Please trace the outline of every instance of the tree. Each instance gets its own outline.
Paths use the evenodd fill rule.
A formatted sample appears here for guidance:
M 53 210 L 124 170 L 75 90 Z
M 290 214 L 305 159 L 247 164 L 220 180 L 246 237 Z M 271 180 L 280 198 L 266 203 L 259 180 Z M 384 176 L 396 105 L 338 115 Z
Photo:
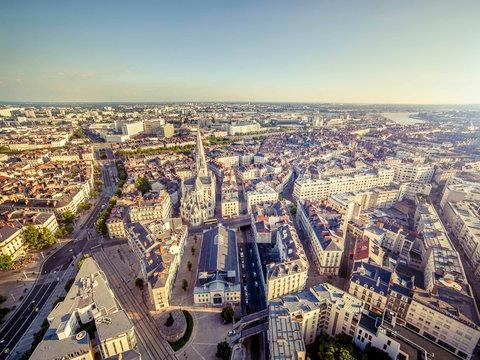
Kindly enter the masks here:
M 72 211 L 68 210 L 67 210 L 62 213 L 62 220 L 65 224 L 69 224 L 73 223 L 74 219 L 75 219 L 75 215 Z
M 92 255 L 88 253 L 84 253 L 80 259 L 77 264 L 77 268 L 80 269 L 82 265 L 85 260 L 86 259 L 92 257 Z
M 135 286 L 139 288 L 141 290 L 143 290 L 144 286 L 144 280 L 141 278 L 136 278 L 135 281 Z
M 79 209 L 82 211 L 89 210 L 91 208 L 92 204 L 88 201 L 83 201 L 83 202 L 79 204 Z
M 29 249 L 36 249 L 40 247 L 40 234 L 39 230 L 35 227 L 31 225 L 27 225 L 25 228 L 23 235 L 24 235 L 24 241 L 26 245 Z
M 290 212 L 292 216 L 296 215 L 297 211 L 297 207 L 296 206 L 292 204 L 290 207 Z
M 54 235 L 49 229 L 45 228 L 44 227 L 41 231 L 42 246 L 45 247 L 52 246 L 56 243 L 56 239 Z
M 73 227 L 69 226 L 62 226 L 64 227 L 60 227 L 56 230 L 55 235 L 56 238 L 65 238 L 69 236 L 73 231 Z
M 75 215 L 72 211 L 68 210 L 65 210 L 61 215 L 61 220 L 66 224 L 72 224 L 75 219 Z M 81 207 L 81 204 L 80 205 Z
M 346 348 L 340 348 L 339 350 L 339 354 L 338 359 L 341 360 L 356 360 L 354 355 Z
M 188 261 L 187 264 L 188 271 L 191 271 L 192 267 L 192 265 L 191 261 Z
M 231 349 L 227 342 L 225 341 L 224 341 L 217 344 L 217 348 L 216 357 L 220 358 L 222 360 L 229 360 L 231 356 Z
M 185 279 L 183 279 L 182 282 L 182 288 L 185 292 L 187 290 L 188 286 L 188 281 Z
M 221 313 L 221 317 L 224 323 L 232 323 L 234 318 L 235 311 L 234 310 L 231 306 L 228 305 L 223 308 Z
M 97 232 L 100 234 L 106 235 L 108 232 L 107 225 L 106 227 L 106 222 L 109 216 L 109 211 L 105 210 L 103 210 L 98 216 L 95 224 Z
M 136 187 L 142 194 L 143 195 L 151 190 L 151 185 L 149 181 L 146 177 L 140 177 L 135 181 L 135 185 Z
M 12 268 L 13 264 L 13 260 L 11 256 L 9 255 L 4 254 L 0 254 L 0 270 L 8 270 Z
M 45 228 L 39 229 L 31 225 L 27 225 L 23 233 L 24 237 L 24 241 L 27 246 L 30 250 L 35 250 L 39 251 L 46 247 L 54 245 L 56 242 L 56 238 L 49 229 Z
M 193 245 L 191 248 L 191 251 L 192 255 L 195 255 L 196 249 Z

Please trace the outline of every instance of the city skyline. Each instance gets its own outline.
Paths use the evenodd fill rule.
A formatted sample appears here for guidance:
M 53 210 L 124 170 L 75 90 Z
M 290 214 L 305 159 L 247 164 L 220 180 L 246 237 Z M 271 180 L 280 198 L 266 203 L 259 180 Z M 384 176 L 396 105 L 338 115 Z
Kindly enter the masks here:
M 40 5 L 34 2 L 6 5 L 0 15 L 0 45 L 4 50 L 0 63 L 0 100 L 14 102 L 205 102 L 304 102 L 329 103 L 442 104 L 480 104 L 480 49 L 477 44 L 480 30 L 475 26 L 480 10 L 480 3 L 465 0 L 455 4 L 446 1 L 408 2 L 397 3 L 372 1 L 366 4 L 349 1 L 338 4 L 322 2 L 305 2 L 301 4 L 278 2 L 226 4 L 220 2 L 175 4 L 146 2 L 141 6 L 116 2 L 97 4 L 90 2 L 76 4 L 50 1 Z

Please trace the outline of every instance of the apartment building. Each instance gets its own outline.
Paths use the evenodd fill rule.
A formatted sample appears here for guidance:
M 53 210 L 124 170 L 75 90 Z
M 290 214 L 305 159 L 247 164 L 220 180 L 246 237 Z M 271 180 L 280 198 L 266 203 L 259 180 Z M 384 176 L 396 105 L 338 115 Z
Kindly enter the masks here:
M 149 195 L 147 194 L 144 196 L 142 201 L 132 204 L 128 207 L 128 211 L 129 217 L 131 222 L 139 222 L 166 219 L 171 216 L 172 206 L 171 198 L 166 191 L 162 191 L 159 193 L 152 193 Z
M 259 132 L 261 129 L 260 124 L 254 121 L 244 121 L 242 122 L 234 122 L 228 125 L 228 134 L 234 136 L 232 135 L 245 134 Z
M 128 135 L 126 136 L 132 137 L 139 134 L 144 132 L 144 126 L 143 121 L 138 121 L 128 122 L 122 121 L 117 124 L 117 127 L 120 127 L 120 129 L 123 135 Z
M 369 190 L 350 193 L 343 193 L 331 195 L 328 198 L 328 204 L 333 208 L 342 214 L 346 214 L 346 218 L 350 219 L 359 214 L 359 212 L 367 209 L 390 208 L 398 200 L 399 194 L 399 188 L 392 186 L 388 187 L 376 188 Z
M 469 296 L 458 291 L 448 288 L 448 283 L 446 287 L 440 287 L 436 289 L 433 297 L 426 292 L 418 291 L 414 292 L 413 300 L 410 305 L 406 317 L 406 327 L 414 331 L 459 357 L 463 359 L 471 359 L 480 338 L 479 318 L 474 300 Z
M 435 172 L 435 168 L 433 164 L 412 163 L 408 162 L 402 162 L 391 165 L 395 172 L 394 181 L 399 183 L 410 182 L 416 182 L 424 184 L 431 183 L 432 179 Z
M 300 322 L 294 320 L 294 319 L 290 314 L 288 309 L 283 306 L 283 304 L 275 302 L 271 302 L 269 306 L 268 329 L 268 341 L 270 345 L 270 349 L 269 360 L 305 360 L 307 356 L 305 343 L 303 338 L 303 334 Z
M 444 217 L 451 234 L 456 237 L 465 254 L 468 258 L 473 267 L 476 276 L 480 276 L 480 201 L 476 202 L 468 201 L 461 201 L 456 203 L 448 202 L 444 209 Z
M 228 218 L 238 216 L 240 212 L 240 206 L 238 194 L 238 191 L 227 191 L 223 193 L 222 192 L 221 205 L 221 209 L 222 217 L 224 218 Z
M 266 268 L 266 283 L 267 301 L 279 297 L 289 293 L 298 292 L 304 289 L 307 278 L 309 265 L 307 258 L 292 222 L 285 222 L 277 227 L 274 232 L 273 240 L 275 245 L 273 250 L 277 261 L 269 263 Z
M 159 220 L 141 223 L 137 222 L 130 225 L 127 232 L 127 239 L 130 246 L 140 262 L 143 278 L 148 287 L 148 291 L 151 302 L 155 310 L 160 311 L 170 305 L 171 296 L 174 282 L 176 277 L 181 259 L 183 255 L 188 234 L 187 226 L 183 225 L 180 218 L 173 218 L 171 219 Z
M 24 255 L 27 249 L 24 245 L 24 239 L 23 232 L 26 226 L 32 226 L 39 229 L 48 229 L 53 235 L 59 227 L 59 225 L 53 212 L 36 212 L 15 210 L 10 212 L 3 212 L 0 216 L 0 254 L 11 256 L 14 260 Z
M 125 206 L 116 204 L 113 208 L 110 213 L 109 217 L 106 222 L 106 226 L 108 231 L 108 234 L 111 239 L 118 238 L 125 238 L 127 234 L 126 230 L 127 216 L 127 209 Z
M 299 176 L 295 182 L 294 187 L 293 194 L 296 199 L 301 201 L 308 200 L 321 200 L 325 199 L 329 196 L 335 194 L 361 191 L 381 187 L 389 186 L 392 182 L 394 178 L 394 170 L 387 168 L 381 168 L 376 170 L 362 171 L 346 176 L 326 176 L 318 178 Z
M 59 302 L 50 313 L 47 318 L 49 326 L 42 341 L 38 345 L 29 359 L 36 360 L 50 360 L 54 354 L 56 358 L 92 360 L 98 358 L 103 359 L 114 357 L 130 356 L 134 359 L 140 359 L 140 354 L 136 351 L 137 341 L 133 324 L 112 291 L 105 276 L 93 258 L 86 258 L 82 264 L 76 276 L 73 284 L 63 301 Z M 87 324 L 93 324 L 95 337 L 93 339 L 82 327 Z
M 353 269 L 348 290 L 349 293 L 365 302 L 365 309 L 377 314 L 382 315 L 387 306 L 387 299 L 392 275 L 392 271 L 377 265 L 364 262 L 356 262 L 353 267 Z
M 24 244 L 24 240 L 23 233 L 22 229 L 17 227 L 11 226 L 4 226 L 0 228 L 0 254 L 10 256 L 14 259 L 24 255 L 26 250 Z
M 278 201 L 278 197 L 279 195 L 277 191 L 276 191 L 270 186 L 266 183 L 262 182 L 258 182 L 251 190 L 246 191 L 247 208 L 249 213 L 251 213 L 252 206 L 258 204 L 269 203 L 273 202 Z
M 297 221 L 305 232 L 308 238 L 308 245 L 314 256 L 315 264 L 314 264 L 321 275 L 338 275 L 342 256 L 344 249 L 344 237 L 345 233 L 340 230 L 341 219 L 341 215 L 332 209 L 324 206 L 321 203 L 306 201 L 302 204 L 297 202 Z
M 480 184 L 475 182 L 468 181 L 458 177 L 448 179 L 443 190 L 440 205 L 443 212 L 448 202 L 452 202 L 453 203 L 465 200 L 470 201 L 480 201 Z
M 234 172 L 231 168 L 227 168 L 224 173 L 223 178 L 221 190 L 221 212 L 223 218 L 228 218 L 238 216 L 240 212 L 240 206 L 238 190 L 237 184 Z
M 399 359 L 399 354 L 402 354 L 403 358 L 407 358 L 408 355 L 402 352 L 400 343 L 394 339 L 390 334 L 389 336 L 390 330 L 386 327 L 382 326 L 382 317 L 370 312 L 364 312 L 362 314 L 353 339 L 356 346 L 363 352 L 368 346 L 377 348 L 387 353 L 391 359 Z
M 269 312 L 269 323 L 268 338 L 270 346 L 270 359 L 285 359 L 286 354 L 290 353 L 302 360 L 304 346 L 312 345 L 322 332 L 332 336 L 339 334 L 344 334 L 354 337 L 363 309 L 363 302 L 351 295 L 327 283 L 323 283 L 295 294 L 287 295 L 270 301 L 268 306 Z M 279 322 L 287 324 L 287 328 L 278 327 Z M 281 336 L 283 337 L 283 341 L 273 342 Z M 304 344 L 300 344 L 300 334 Z
M 432 187 L 431 183 L 413 182 L 408 182 L 406 183 L 401 183 L 399 190 L 399 195 L 398 199 L 401 200 L 405 199 L 414 200 L 415 196 L 419 194 L 426 196 L 430 195 Z

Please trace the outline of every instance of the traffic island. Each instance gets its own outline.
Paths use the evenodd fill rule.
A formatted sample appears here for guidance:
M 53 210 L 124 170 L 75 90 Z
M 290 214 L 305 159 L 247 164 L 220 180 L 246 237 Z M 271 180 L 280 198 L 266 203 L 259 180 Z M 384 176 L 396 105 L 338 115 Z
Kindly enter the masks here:
M 181 311 L 174 311 L 167 313 L 163 316 L 159 318 L 159 326 L 160 330 L 167 340 L 174 351 L 176 352 L 184 347 L 189 341 L 192 334 L 194 323 L 192 315 L 186 309 Z M 177 337 L 178 336 L 177 340 L 170 340 Z M 179 335 L 182 333 L 181 337 Z

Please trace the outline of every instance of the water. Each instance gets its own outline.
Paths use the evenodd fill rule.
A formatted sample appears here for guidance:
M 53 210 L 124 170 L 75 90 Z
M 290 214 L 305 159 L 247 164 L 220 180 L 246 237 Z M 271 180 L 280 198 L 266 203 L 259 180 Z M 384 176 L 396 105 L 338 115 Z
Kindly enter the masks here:
M 422 120 L 410 118 L 409 115 L 414 114 L 416 113 L 404 112 L 396 112 L 394 113 L 382 113 L 381 115 L 399 124 L 406 125 L 411 125 L 424 123 L 424 121 Z

